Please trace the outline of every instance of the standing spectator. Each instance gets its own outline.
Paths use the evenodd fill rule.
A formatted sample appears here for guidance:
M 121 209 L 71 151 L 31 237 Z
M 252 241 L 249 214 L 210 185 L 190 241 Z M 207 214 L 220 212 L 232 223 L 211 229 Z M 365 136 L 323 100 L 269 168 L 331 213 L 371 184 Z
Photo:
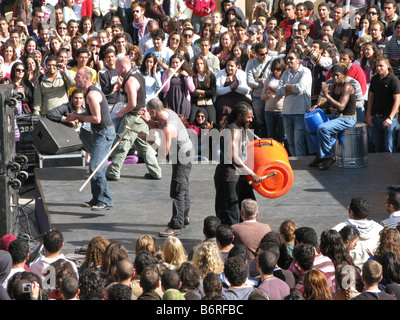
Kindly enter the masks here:
M 325 21 L 327 21 L 331 20 L 330 16 L 331 10 L 331 8 L 329 4 L 325 2 L 323 2 L 318 5 L 318 19 L 314 21 L 315 27 L 315 36 L 317 37 L 321 35 L 321 33 L 322 25 L 323 25 Z
M 271 61 L 271 57 L 267 56 L 268 48 L 264 43 L 260 42 L 254 46 L 254 52 L 256 57 L 248 62 L 245 70 L 246 74 L 247 85 L 251 88 L 252 92 L 252 105 L 255 118 L 255 133 L 259 136 L 264 138 L 267 137 L 267 129 L 265 123 L 265 113 L 264 115 L 265 103 L 261 97 L 265 82 L 267 78 L 268 74 L 267 69 Z
M 193 10 L 192 19 L 194 26 L 194 32 L 197 33 L 201 30 L 200 29 L 201 24 L 206 18 L 211 17 L 211 13 L 213 12 L 216 7 L 216 5 L 215 0 L 186 0 L 186 7 Z
M 29 244 L 27 240 L 22 238 L 18 238 L 11 242 L 9 246 L 8 251 L 11 255 L 12 259 L 12 266 L 10 271 L 6 279 L 3 283 L 3 287 L 7 290 L 8 281 L 15 273 L 22 272 L 29 270 L 26 265 L 29 258 Z
M 164 95 L 165 107 L 172 110 L 178 114 L 182 114 L 187 119 L 189 119 L 191 110 L 191 100 L 190 93 L 196 89 L 193 80 L 193 71 L 190 67 L 189 63 L 184 60 L 184 57 L 179 54 L 174 54 L 170 59 L 168 71 L 163 73 L 162 80 L 165 85 L 163 89 Z M 178 67 L 182 61 L 184 61 L 182 66 Z M 177 72 L 169 79 L 175 70 Z
M 34 114 L 40 115 L 45 115 L 50 110 L 64 103 L 68 103 L 68 90 L 74 85 L 73 74 L 68 70 L 67 70 L 65 65 L 61 65 L 57 68 L 57 57 L 48 57 L 46 61 L 46 73 L 42 76 L 39 77 L 37 82 L 35 85 L 33 105 Z
M 384 16 L 382 20 L 381 20 L 383 24 L 384 23 L 385 27 L 384 29 L 385 35 L 386 37 L 390 37 L 392 36 L 395 29 L 394 25 L 398 19 L 398 15 L 396 12 L 396 4 L 395 0 L 385 0 L 383 4 Z
M 214 73 L 210 70 L 208 65 L 206 61 L 202 56 L 194 57 L 193 70 L 194 74 L 193 79 L 195 86 L 195 90 L 191 94 L 191 112 L 188 121 L 194 121 L 198 110 L 201 108 L 205 109 L 208 115 L 208 122 L 210 122 L 212 127 L 216 122 L 216 110 L 213 101 L 213 97 L 215 96 L 216 88 L 216 77 Z
M 267 137 L 271 138 L 283 144 L 286 139 L 282 113 L 283 103 L 284 97 L 277 95 L 277 89 L 283 73 L 286 69 L 286 64 L 283 58 L 276 58 L 271 63 L 270 73 L 264 83 L 261 99 L 264 101 L 264 116 L 267 133 Z M 270 36 L 268 42 L 273 38 L 270 33 Z
M 345 10 L 343 5 L 341 4 L 335 4 L 333 7 L 332 14 L 332 18 L 335 26 L 334 35 L 335 37 L 340 38 L 343 43 L 345 48 L 349 45 L 352 33 L 350 24 L 348 23 L 343 19 L 346 13 L 344 12 Z
M 132 5 L 133 16 L 133 20 L 132 24 L 130 24 L 128 29 L 127 30 L 127 31 L 130 35 L 132 40 L 132 44 L 137 45 L 139 45 L 140 39 L 145 36 L 147 24 L 150 19 L 144 16 L 144 6 L 139 2 L 134 2 Z
M 280 80 L 277 90 L 277 95 L 284 96 L 282 112 L 285 131 L 289 146 L 290 154 L 293 156 L 304 156 L 307 154 L 306 131 L 304 120 L 304 115 L 307 111 L 311 103 L 311 96 L 312 78 L 310 69 L 303 67 L 300 63 L 300 54 L 296 52 L 289 52 L 286 57 L 287 61 L 287 65 L 289 69 L 284 72 Z
M 113 0 L 93 0 L 92 15 L 86 14 L 82 14 L 82 17 L 86 15 L 93 18 L 94 29 L 95 31 L 99 31 L 100 29 L 104 28 L 104 22 L 109 21 L 113 15 L 117 12 L 119 1 Z
M 375 152 L 386 152 L 393 153 L 393 149 L 395 129 L 398 122 L 396 118 L 400 103 L 400 83 L 398 79 L 393 73 L 389 60 L 383 56 L 376 59 L 376 69 L 377 75 L 372 77 L 369 91 L 368 104 L 366 115 L 366 123 L 370 126 Z

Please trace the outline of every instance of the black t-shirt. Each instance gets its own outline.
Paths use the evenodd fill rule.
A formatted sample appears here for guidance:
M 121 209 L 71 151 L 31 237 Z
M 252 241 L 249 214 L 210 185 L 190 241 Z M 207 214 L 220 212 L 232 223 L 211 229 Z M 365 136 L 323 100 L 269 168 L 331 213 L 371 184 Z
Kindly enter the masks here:
M 382 115 L 388 117 L 392 109 L 394 101 L 393 94 L 400 94 L 400 82 L 394 74 L 390 73 L 381 80 L 379 74 L 372 77 L 369 90 L 374 94 L 374 97 L 371 110 L 371 115 Z

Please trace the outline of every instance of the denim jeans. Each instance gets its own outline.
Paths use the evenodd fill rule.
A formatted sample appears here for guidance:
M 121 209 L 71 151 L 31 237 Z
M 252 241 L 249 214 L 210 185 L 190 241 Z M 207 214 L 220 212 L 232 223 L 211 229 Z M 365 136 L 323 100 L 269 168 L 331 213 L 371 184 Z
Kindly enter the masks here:
M 283 142 L 286 138 L 283 121 L 283 117 L 281 113 L 282 112 L 266 111 L 265 110 L 264 117 L 265 123 L 267 130 L 267 134 L 268 138 L 271 138 L 279 142 Z
M 256 134 L 263 138 L 267 137 L 267 130 L 265 122 L 265 117 L 264 112 L 265 114 L 265 101 L 260 98 L 262 97 L 258 97 L 252 96 L 252 105 L 255 121 L 256 119 L 255 131 Z
M 307 154 L 306 129 L 304 119 L 304 114 L 283 114 L 283 122 L 286 135 L 289 146 L 289 150 L 292 156 L 306 156 Z
M 91 156 L 91 160 L 89 166 L 89 172 L 91 175 L 100 164 L 110 151 L 116 136 L 114 127 L 110 126 L 93 133 L 93 148 Z M 107 162 L 105 160 L 91 180 L 91 184 L 92 198 L 91 202 L 95 204 L 100 202 L 105 204 L 110 207 L 113 206 L 113 203 L 110 191 L 109 190 L 108 183 L 106 178 L 105 169 Z
M 129 27 L 132 22 L 133 18 L 133 14 L 132 9 L 131 7 L 126 8 L 118 7 L 117 11 L 117 15 L 120 19 L 122 25 L 123 25 L 125 32 L 127 32 Z
M 398 122 L 396 118 L 393 120 L 391 125 L 387 127 L 384 126 L 383 123 L 388 117 L 381 117 L 373 116 L 372 119 L 374 126 L 370 128 L 372 139 L 373 144 L 376 152 L 378 153 L 383 152 L 393 153 L 393 147 L 395 130 Z
M 354 126 L 357 122 L 356 118 L 345 116 L 342 117 L 339 117 L 326 122 L 318 126 L 317 132 L 319 143 L 319 156 L 321 159 L 325 158 L 329 158 L 334 156 L 334 147 L 331 137 L 346 129 Z

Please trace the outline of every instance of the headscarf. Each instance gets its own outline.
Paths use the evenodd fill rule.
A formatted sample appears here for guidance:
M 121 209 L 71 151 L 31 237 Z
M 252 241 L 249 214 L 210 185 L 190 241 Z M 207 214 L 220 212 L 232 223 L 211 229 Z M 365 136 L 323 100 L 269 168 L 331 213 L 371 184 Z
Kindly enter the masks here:
M 203 108 L 198 108 L 194 122 L 194 124 L 202 129 L 205 129 L 208 121 L 208 112 Z M 204 122 L 203 123 L 199 123 L 197 120 L 197 115 L 200 113 L 204 114 L 205 118 Z

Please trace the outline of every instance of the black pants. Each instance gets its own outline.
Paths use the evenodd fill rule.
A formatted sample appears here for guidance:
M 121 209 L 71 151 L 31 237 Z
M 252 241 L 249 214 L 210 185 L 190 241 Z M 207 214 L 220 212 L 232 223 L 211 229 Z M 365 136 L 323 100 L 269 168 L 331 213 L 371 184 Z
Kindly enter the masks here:
M 241 222 L 240 212 L 241 208 L 241 202 L 245 199 L 250 198 L 256 200 L 254 193 L 253 188 L 249 185 L 245 176 L 238 176 L 238 180 L 230 180 L 218 179 L 217 174 L 214 178 L 214 182 L 216 191 L 215 208 L 216 216 L 220 219 L 223 224 L 233 225 Z
M 170 196 L 173 200 L 172 211 L 172 217 L 168 225 L 168 227 L 175 229 L 181 229 L 184 225 L 184 217 L 188 216 L 190 208 L 189 178 L 192 165 L 190 161 L 188 164 L 181 164 L 178 159 L 178 163 L 172 165 L 172 174 L 170 188 Z

